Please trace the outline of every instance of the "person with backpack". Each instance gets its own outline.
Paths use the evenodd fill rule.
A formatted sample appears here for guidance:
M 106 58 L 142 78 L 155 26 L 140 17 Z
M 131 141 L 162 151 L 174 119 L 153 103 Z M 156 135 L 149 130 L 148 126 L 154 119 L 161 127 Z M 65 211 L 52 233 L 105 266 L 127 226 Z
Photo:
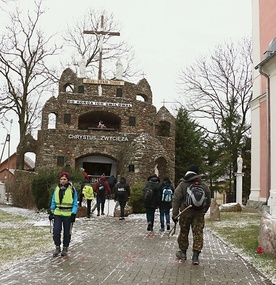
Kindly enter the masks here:
M 191 165 L 184 176 L 185 177 L 180 179 L 179 183 L 175 190 L 172 205 L 173 208 L 172 213 L 172 218 L 175 223 L 179 222 L 175 217 L 182 211 L 189 206 L 191 207 L 184 212 L 179 218 L 180 232 L 178 238 L 178 243 L 180 251 L 176 251 L 176 255 L 179 259 L 186 260 L 187 258 L 187 251 L 189 244 L 189 239 L 188 239 L 190 228 L 192 229 L 193 237 L 193 243 L 192 248 L 193 252 L 192 259 L 192 264 L 197 265 L 199 264 L 199 255 L 203 247 L 203 231 L 205 223 L 204 216 L 210 207 L 211 199 L 211 193 L 209 187 L 202 180 L 202 174 L 199 174 L 199 169 L 197 165 Z
M 76 215 L 78 208 L 78 198 L 77 191 L 69 180 L 69 172 L 62 172 L 60 176 L 60 181 L 56 188 L 54 189 L 51 200 L 49 219 L 50 221 L 54 220 L 53 229 L 53 240 L 56 247 L 52 257 L 57 257 L 61 252 L 61 256 L 67 256 L 69 244 L 71 240 L 71 231 L 73 224 L 75 221 Z M 60 247 L 61 243 L 61 233 L 63 227 L 63 247 L 62 252 Z
M 174 187 L 172 187 L 169 177 L 164 177 L 162 183 L 160 194 L 160 205 L 159 209 L 160 213 L 160 222 L 161 226 L 160 231 L 163 232 L 164 232 L 165 228 L 165 219 L 166 221 L 166 228 L 169 232 L 170 228 L 170 209 L 172 208 L 172 204 L 174 189 Z
M 105 176 L 101 176 L 100 178 L 95 185 L 95 189 L 94 189 L 96 194 L 97 208 L 97 216 L 100 216 L 100 209 L 101 211 L 101 215 L 105 215 L 104 210 L 106 195 L 110 195 L 111 194 L 111 190 Z
M 108 183 L 112 193 L 113 199 L 114 197 L 114 188 L 117 182 L 117 180 L 115 176 L 113 175 L 111 175 L 108 179 Z
M 85 179 L 84 184 L 82 189 L 82 193 L 85 199 L 86 199 L 87 205 L 87 218 L 90 218 L 91 212 L 91 205 L 92 201 L 94 198 L 94 193 L 93 188 L 87 179 L 86 181 Z
M 120 208 L 120 212 L 121 212 L 119 220 L 123 220 L 125 219 L 124 210 L 127 202 L 130 198 L 130 188 L 126 181 L 126 179 L 125 177 L 121 177 L 119 183 L 118 182 L 114 189 L 114 200 L 119 202 Z
M 153 231 L 155 214 L 155 210 L 159 207 L 160 187 L 160 180 L 155 173 L 154 175 L 149 176 L 147 180 L 148 180 L 143 190 L 143 195 L 144 205 L 146 210 L 147 226 L 147 230 L 149 231 Z

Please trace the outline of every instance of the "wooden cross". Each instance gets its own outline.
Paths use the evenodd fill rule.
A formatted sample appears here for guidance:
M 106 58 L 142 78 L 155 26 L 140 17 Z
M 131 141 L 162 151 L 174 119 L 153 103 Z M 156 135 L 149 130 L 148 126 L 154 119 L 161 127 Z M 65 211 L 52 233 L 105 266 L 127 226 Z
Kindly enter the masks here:
M 91 34 L 100 35 L 100 39 L 99 46 L 100 50 L 99 51 L 99 64 L 98 79 L 101 80 L 102 78 L 102 57 L 103 41 L 103 37 L 104 35 L 115 36 L 120 36 L 120 33 L 118 32 L 104 31 L 103 27 L 104 21 L 104 17 L 102 14 L 101 19 L 101 23 L 100 30 L 98 31 L 92 31 L 84 30 L 83 33 L 86 34 Z

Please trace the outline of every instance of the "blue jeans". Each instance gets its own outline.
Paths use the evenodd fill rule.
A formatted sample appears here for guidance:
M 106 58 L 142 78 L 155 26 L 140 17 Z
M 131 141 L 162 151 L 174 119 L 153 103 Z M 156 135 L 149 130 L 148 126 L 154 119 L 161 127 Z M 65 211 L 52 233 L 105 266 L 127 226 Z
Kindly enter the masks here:
M 146 215 L 148 224 L 150 222 L 152 226 L 154 225 L 155 209 L 156 208 L 152 208 L 148 207 L 146 209 Z
M 161 228 L 164 228 L 165 227 L 164 222 L 164 221 L 166 218 L 166 224 L 170 224 L 170 208 L 166 207 L 160 207 L 160 218 Z M 165 219 L 163 218 L 165 217 Z
M 104 213 L 105 199 L 105 195 L 103 194 L 97 194 L 96 201 L 97 199 L 97 209 L 98 213 L 100 213 L 100 209 L 102 213 Z
M 54 244 L 57 246 L 60 246 L 61 244 L 61 236 L 62 226 L 63 228 L 63 247 L 68 247 L 71 239 L 70 226 L 71 228 L 71 217 L 59 216 L 55 215 L 57 216 L 54 216 L 53 235 Z

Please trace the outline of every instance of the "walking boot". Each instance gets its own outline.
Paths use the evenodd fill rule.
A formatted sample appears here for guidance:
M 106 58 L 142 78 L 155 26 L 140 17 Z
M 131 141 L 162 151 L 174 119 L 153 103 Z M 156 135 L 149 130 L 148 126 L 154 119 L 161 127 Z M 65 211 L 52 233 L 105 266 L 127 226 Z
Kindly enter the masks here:
M 151 222 L 148 222 L 147 232 L 148 231 L 152 231 L 152 226 Z
M 181 250 L 176 252 L 176 257 L 180 258 L 178 259 L 186 260 L 187 258 L 186 250 Z
M 68 254 L 68 247 L 63 247 L 63 249 L 61 253 L 61 256 L 67 256 Z
M 170 229 L 170 223 L 168 223 L 166 224 L 167 228 L 167 231 L 171 230 Z
M 193 265 L 199 265 L 199 256 L 200 252 L 198 251 L 193 251 L 192 262 Z
M 61 251 L 60 246 L 56 246 L 56 248 L 53 254 L 53 257 L 57 257 Z

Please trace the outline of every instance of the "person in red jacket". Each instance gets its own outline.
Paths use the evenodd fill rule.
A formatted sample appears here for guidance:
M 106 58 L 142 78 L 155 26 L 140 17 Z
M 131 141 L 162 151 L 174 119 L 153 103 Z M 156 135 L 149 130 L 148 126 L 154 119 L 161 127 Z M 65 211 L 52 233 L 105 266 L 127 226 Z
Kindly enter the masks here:
M 105 176 L 101 176 L 98 182 L 96 183 L 94 191 L 97 195 L 96 197 L 97 205 L 97 216 L 100 216 L 100 209 L 101 211 L 101 215 L 105 215 L 104 210 L 106 195 L 111 195 L 111 190 L 109 185 L 107 181 Z

